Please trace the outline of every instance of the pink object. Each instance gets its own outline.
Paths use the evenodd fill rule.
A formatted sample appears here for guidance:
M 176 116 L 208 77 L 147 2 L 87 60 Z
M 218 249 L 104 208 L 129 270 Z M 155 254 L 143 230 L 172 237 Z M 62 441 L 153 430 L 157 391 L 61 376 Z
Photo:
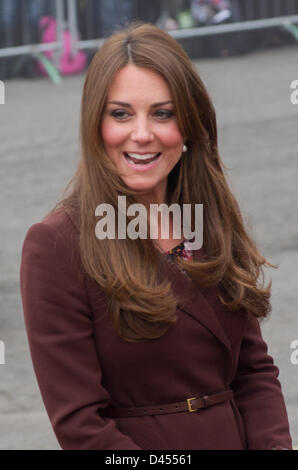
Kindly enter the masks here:
M 82 72 L 85 69 L 87 60 L 86 55 L 82 51 L 78 51 L 76 55 L 72 56 L 71 51 L 71 36 L 69 31 L 65 30 L 62 37 L 63 43 L 63 49 L 60 61 L 58 71 L 63 75 L 68 75 Z M 42 36 L 42 43 L 50 43 L 56 41 L 57 28 L 56 19 L 50 16 L 46 16 L 41 18 L 39 24 L 43 31 Z M 54 51 L 46 51 L 42 53 L 51 61 L 53 61 Z M 38 61 L 38 69 L 42 75 L 48 75 L 43 65 Z

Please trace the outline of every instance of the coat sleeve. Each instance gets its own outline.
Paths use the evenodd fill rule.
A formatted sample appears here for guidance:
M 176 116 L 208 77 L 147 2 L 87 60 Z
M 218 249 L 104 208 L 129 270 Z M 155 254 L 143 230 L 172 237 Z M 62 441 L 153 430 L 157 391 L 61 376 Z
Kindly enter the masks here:
M 110 399 L 109 392 L 102 386 L 102 371 L 96 350 L 93 332 L 93 320 L 85 287 L 72 262 L 70 244 L 50 225 L 43 222 L 32 225 L 27 233 L 23 246 L 20 273 L 20 283 L 25 323 L 33 366 L 44 404 L 56 436 L 62 448 L 72 450 L 88 450 L 119 449 L 140 450 L 139 446 L 128 436 L 120 432 L 114 420 L 100 417 L 100 410 L 108 405 Z
M 292 445 L 286 408 L 282 392 L 280 383 L 278 379 L 279 372 L 278 368 L 274 365 L 272 357 L 267 354 L 267 346 L 262 337 L 261 331 L 258 319 L 252 315 L 248 315 L 245 333 L 243 337 L 240 353 L 237 373 L 232 385 L 237 406 L 242 416 L 246 432 L 248 448 L 256 450 L 291 449 Z

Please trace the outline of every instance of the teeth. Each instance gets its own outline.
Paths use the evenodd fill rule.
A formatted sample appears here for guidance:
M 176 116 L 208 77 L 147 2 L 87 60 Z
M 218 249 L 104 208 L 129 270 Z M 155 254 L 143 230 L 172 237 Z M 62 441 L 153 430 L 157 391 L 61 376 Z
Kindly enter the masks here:
M 125 152 L 129 157 L 134 158 L 138 160 L 145 160 L 150 159 L 158 155 L 158 153 L 153 153 L 142 155 L 134 153 L 131 153 Z

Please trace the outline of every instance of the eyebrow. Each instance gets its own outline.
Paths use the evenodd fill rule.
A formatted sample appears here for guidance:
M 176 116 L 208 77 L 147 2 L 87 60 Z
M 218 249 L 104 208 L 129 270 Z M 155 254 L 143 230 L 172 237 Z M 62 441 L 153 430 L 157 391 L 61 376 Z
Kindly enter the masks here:
M 132 105 L 128 103 L 120 101 L 108 101 L 107 104 L 114 104 L 119 105 L 125 107 L 132 107 Z M 168 104 L 172 104 L 173 102 L 172 100 L 168 100 L 166 101 L 155 103 L 154 103 L 149 107 L 157 107 Z

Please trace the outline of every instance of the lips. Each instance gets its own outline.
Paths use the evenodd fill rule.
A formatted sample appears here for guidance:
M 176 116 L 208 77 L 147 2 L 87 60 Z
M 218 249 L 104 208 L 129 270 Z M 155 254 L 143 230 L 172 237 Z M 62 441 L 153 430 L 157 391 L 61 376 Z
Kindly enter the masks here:
M 131 152 L 124 152 L 122 153 L 125 164 L 136 172 L 142 172 L 149 171 L 159 164 L 160 160 L 161 160 L 163 155 L 161 152 L 155 153 L 143 153 L 143 154 Z
M 161 153 L 162 152 L 152 153 L 141 154 L 130 152 L 123 152 L 125 157 L 128 162 L 133 163 L 138 165 L 139 164 L 145 165 L 152 162 L 156 160 L 160 157 Z

